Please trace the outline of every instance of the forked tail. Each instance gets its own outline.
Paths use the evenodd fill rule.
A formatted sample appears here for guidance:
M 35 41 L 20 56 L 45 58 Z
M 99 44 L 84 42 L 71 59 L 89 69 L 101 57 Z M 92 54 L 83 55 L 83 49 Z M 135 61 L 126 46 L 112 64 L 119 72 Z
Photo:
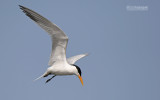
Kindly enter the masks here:
M 44 74 L 34 80 L 35 81 L 39 80 L 41 78 L 49 76 L 48 75 L 48 73 L 46 71 Z

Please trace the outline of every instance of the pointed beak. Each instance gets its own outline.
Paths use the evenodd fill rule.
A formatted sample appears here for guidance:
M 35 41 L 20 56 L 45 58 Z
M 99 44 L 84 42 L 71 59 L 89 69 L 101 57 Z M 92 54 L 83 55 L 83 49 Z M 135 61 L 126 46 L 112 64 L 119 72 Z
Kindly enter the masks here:
M 79 78 L 82 85 L 83 87 L 83 81 L 81 76 L 79 74 L 78 77 Z

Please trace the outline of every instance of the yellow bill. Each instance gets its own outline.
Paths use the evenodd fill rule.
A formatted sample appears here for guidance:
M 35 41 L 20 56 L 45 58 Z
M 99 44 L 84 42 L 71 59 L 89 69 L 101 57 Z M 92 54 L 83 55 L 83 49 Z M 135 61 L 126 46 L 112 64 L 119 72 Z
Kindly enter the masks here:
M 78 76 L 83 87 L 83 81 L 81 76 L 79 74 Z

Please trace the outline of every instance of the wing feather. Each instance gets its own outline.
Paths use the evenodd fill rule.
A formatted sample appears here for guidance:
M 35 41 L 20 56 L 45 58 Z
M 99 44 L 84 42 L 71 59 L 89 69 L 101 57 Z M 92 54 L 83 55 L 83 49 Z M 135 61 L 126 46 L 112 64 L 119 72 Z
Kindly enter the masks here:
M 79 54 L 81 55 L 72 56 L 74 57 L 67 58 L 67 62 L 70 64 L 73 64 L 80 59 L 88 55 L 89 54 Z
M 60 60 L 66 61 L 66 49 L 68 41 L 68 38 L 62 30 L 56 25 L 52 23 L 47 19 L 42 16 L 34 11 L 23 6 L 19 5 L 20 6 L 20 10 L 21 8 L 25 14 L 33 20 L 37 24 L 47 32 L 48 32 L 51 37 L 52 41 L 52 51 L 50 59 L 48 65 L 51 66 L 52 66 L 52 65 L 55 61 Z

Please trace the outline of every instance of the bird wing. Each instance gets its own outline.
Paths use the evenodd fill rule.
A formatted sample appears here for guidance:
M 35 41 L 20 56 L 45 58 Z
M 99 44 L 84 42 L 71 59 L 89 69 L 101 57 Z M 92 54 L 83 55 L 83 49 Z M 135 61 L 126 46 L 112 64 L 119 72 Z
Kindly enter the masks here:
M 56 61 L 60 61 L 58 60 L 65 61 L 66 61 L 66 49 L 68 41 L 68 38 L 62 30 L 56 25 L 52 23 L 47 19 L 37 13 L 32 10 L 29 9 L 25 7 L 20 5 L 20 9 L 22 9 L 24 13 L 34 21 L 42 28 L 51 36 L 52 42 L 52 50 L 50 58 L 48 65 L 51 66 L 52 66 L 52 64 Z
M 89 54 L 79 54 L 81 55 L 72 56 L 74 57 L 67 58 L 67 62 L 70 64 L 73 64 L 80 59 L 88 55 Z

